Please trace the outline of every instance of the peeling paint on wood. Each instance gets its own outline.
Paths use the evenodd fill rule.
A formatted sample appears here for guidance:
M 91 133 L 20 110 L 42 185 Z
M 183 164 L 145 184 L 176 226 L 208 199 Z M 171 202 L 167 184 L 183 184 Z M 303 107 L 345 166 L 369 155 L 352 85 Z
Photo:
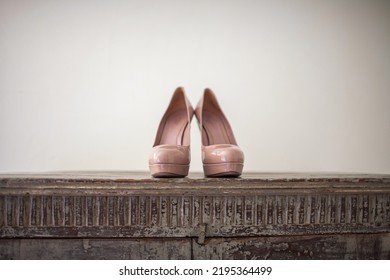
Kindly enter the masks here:
M 200 259 L 218 259 L 222 260 L 235 259 L 255 260 L 266 259 L 281 259 L 285 260 L 290 259 L 355 259 L 390 259 L 390 234 L 384 234 L 360 235 L 355 234 L 337 235 L 324 235 L 277 237 L 243 238 L 216 238 L 210 239 L 203 247 L 195 242 L 193 243 L 194 257 Z
M 191 239 L 166 239 L 162 238 L 158 239 L 102 239 L 94 238 L 92 239 L 0 239 L 0 259 L 45 260 L 67 260 L 71 259 L 82 260 L 86 259 L 91 260 L 136 260 L 143 259 L 147 260 L 160 259 L 191 259 Z
M 253 242 L 263 242 L 264 238 L 281 238 L 281 244 L 291 247 L 290 241 L 301 236 L 307 236 L 308 240 L 330 235 L 330 240 L 343 242 L 357 248 L 358 244 L 373 244 L 355 242 L 357 234 L 364 234 L 367 240 L 381 240 L 376 245 L 380 252 L 359 253 L 356 258 L 363 256 L 379 258 L 387 257 L 388 245 L 381 238 L 390 232 L 390 175 L 321 175 L 287 174 L 248 174 L 239 179 L 223 178 L 203 178 L 198 175 L 182 179 L 154 179 L 145 174 L 114 172 L 110 173 L 81 173 L 0 175 L 0 237 L 11 243 L 12 237 L 21 240 L 39 238 L 57 239 L 68 238 L 91 240 L 106 238 L 114 242 L 130 238 L 162 240 L 168 244 L 168 240 L 195 241 L 200 252 L 208 254 L 208 244 L 218 244 L 215 252 L 234 252 L 226 247 L 236 243 L 238 247 L 243 246 L 248 238 Z M 306 252 L 296 251 L 302 256 L 316 256 L 317 251 Z M 6 241 L 2 241 L 0 249 L 5 250 Z M 90 250 L 89 240 L 85 247 Z M 237 253 L 231 255 L 244 258 Z
M 2 215 L 0 233 L 0 237 L 32 237 L 36 234 L 42 235 L 46 229 L 51 229 L 45 235 L 56 237 L 78 237 L 80 232 L 89 232 L 92 236 L 95 228 L 100 228 L 100 236 L 111 237 L 113 229 L 120 228 L 126 236 L 163 237 L 167 234 L 178 237 L 195 236 L 199 225 L 206 224 L 215 230 L 207 232 L 207 236 L 221 237 L 236 234 L 241 236 L 260 235 L 296 235 L 308 232 L 319 233 L 333 230 L 343 232 L 383 232 L 390 231 L 389 214 L 390 193 L 384 192 L 371 195 L 355 194 L 351 197 L 347 194 L 331 194 L 321 197 L 321 203 L 317 204 L 318 200 L 316 194 L 298 195 L 286 195 L 282 193 L 272 196 L 262 195 L 261 191 L 255 194 L 257 199 L 247 196 L 205 196 L 201 195 L 189 197 L 171 196 L 81 196 L 58 196 L 44 195 L 2 196 L 0 207 Z M 353 207 L 344 201 L 355 200 Z M 283 201 L 289 201 L 288 205 Z
M 315 235 L 280 237 L 211 238 L 204 243 L 194 238 L 138 238 L 102 239 L 98 238 L 84 239 L 0 239 L 0 259 L 36 259 L 40 260 L 55 259 L 127 259 L 131 260 L 142 259 L 206 259 L 231 260 L 235 259 L 252 260 L 274 259 L 278 260 L 311 259 L 319 260 L 324 259 L 390 259 L 390 233 L 363 235 L 356 234 L 336 235 Z

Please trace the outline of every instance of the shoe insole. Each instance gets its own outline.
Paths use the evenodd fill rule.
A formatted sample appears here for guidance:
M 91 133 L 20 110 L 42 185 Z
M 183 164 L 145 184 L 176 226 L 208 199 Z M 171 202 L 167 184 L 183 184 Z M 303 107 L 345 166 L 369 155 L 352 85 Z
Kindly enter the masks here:
M 183 145 L 189 145 L 189 131 L 187 112 L 184 108 L 183 110 L 178 110 L 169 114 L 165 122 L 162 132 L 160 140 L 160 144 Z
M 229 136 L 229 131 L 230 131 L 229 127 L 225 122 L 223 117 L 219 114 L 212 112 L 208 111 L 204 111 L 202 118 L 203 127 L 202 140 L 203 145 L 227 144 L 233 144 Z

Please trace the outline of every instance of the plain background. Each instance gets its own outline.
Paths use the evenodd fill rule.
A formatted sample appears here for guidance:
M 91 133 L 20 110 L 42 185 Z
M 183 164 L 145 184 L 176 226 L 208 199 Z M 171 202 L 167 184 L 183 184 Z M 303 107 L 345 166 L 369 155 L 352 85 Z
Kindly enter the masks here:
M 246 156 L 244 172 L 331 172 L 390 173 L 390 1 L 251 1 L 247 0 L 233 1 L 138 1 L 112 0 L 102 1 L 0 0 L 0 172 L 23 172 L 69 170 L 125 170 L 148 171 L 147 160 L 159 122 L 176 87 L 183 86 L 195 107 L 206 86 L 212 88 L 231 124 L 238 142 Z M 200 136 L 195 118 L 192 127 L 192 156 L 191 171 L 202 171 L 200 155 Z

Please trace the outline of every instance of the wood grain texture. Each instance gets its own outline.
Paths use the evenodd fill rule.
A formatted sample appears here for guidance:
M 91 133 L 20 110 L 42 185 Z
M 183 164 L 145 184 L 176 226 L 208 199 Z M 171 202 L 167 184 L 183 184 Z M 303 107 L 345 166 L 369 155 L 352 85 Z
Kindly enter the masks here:
M 239 179 L 225 178 L 203 178 L 200 174 L 180 179 L 154 179 L 143 173 L 114 172 L 110 173 L 76 173 L 25 174 L 0 174 L 0 238 L 9 241 L 14 238 L 21 241 L 27 239 L 85 239 L 92 240 L 105 238 L 113 242 L 131 239 L 176 240 L 197 242 L 202 257 L 209 254 L 204 245 L 223 240 L 218 248 L 227 252 L 230 250 L 224 242 L 233 239 L 244 244 L 248 238 L 254 242 L 274 238 L 281 238 L 287 242 L 301 236 L 307 236 L 306 241 L 321 236 L 329 236 L 333 242 L 348 242 L 356 248 L 362 244 L 362 251 L 354 257 L 359 258 L 371 243 L 363 241 L 379 238 L 375 245 L 379 252 L 366 253 L 368 257 L 387 258 L 387 243 L 380 239 L 390 233 L 390 175 L 274 174 L 245 174 Z M 195 254 L 196 246 L 192 243 L 193 249 L 191 254 Z M 357 236 L 367 237 L 357 242 Z M 288 259 L 294 255 L 283 255 Z M 0 250 L 8 250 L 3 245 Z M 224 259 L 229 257 L 219 256 Z
M 140 260 L 147 260 L 162 259 L 166 260 L 177 259 L 191 259 L 191 239 L 144 239 L 139 239 L 45 239 L 0 239 L 0 259 L 43 260 Z
M 370 234 L 362 235 L 356 234 L 334 235 L 314 235 L 279 237 L 261 237 L 255 238 L 251 237 L 239 238 L 217 238 L 209 239 L 205 245 L 199 245 L 193 239 L 193 255 L 195 259 L 207 259 L 230 260 L 238 259 L 243 260 L 261 260 L 272 259 L 277 260 L 314 259 L 318 260 L 325 259 L 390 259 L 390 234 Z
M 73 259 L 80 260 L 84 259 L 133 260 L 151 260 L 156 259 L 169 260 L 182 259 L 187 260 L 191 259 L 246 260 L 263 260 L 268 259 L 281 260 L 312 259 L 316 260 L 327 259 L 390 259 L 390 234 L 381 234 L 307 235 L 303 236 L 273 237 L 214 238 L 208 239 L 205 244 L 198 244 L 197 239 L 193 238 L 140 238 L 102 239 L 98 238 L 88 239 L 0 239 L 0 259 L 22 259 L 26 260 Z

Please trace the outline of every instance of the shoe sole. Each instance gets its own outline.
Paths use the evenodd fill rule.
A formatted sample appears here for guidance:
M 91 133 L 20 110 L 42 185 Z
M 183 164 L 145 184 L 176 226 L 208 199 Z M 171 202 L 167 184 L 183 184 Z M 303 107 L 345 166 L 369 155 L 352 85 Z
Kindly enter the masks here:
M 189 165 L 166 164 L 155 164 L 153 165 L 149 165 L 151 176 L 155 177 L 156 178 L 176 178 L 185 177 L 188 175 L 189 169 Z
M 243 167 L 243 163 L 219 163 L 217 164 L 205 164 L 203 165 L 204 173 L 206 177 L 239 177 L 242 173 Z

